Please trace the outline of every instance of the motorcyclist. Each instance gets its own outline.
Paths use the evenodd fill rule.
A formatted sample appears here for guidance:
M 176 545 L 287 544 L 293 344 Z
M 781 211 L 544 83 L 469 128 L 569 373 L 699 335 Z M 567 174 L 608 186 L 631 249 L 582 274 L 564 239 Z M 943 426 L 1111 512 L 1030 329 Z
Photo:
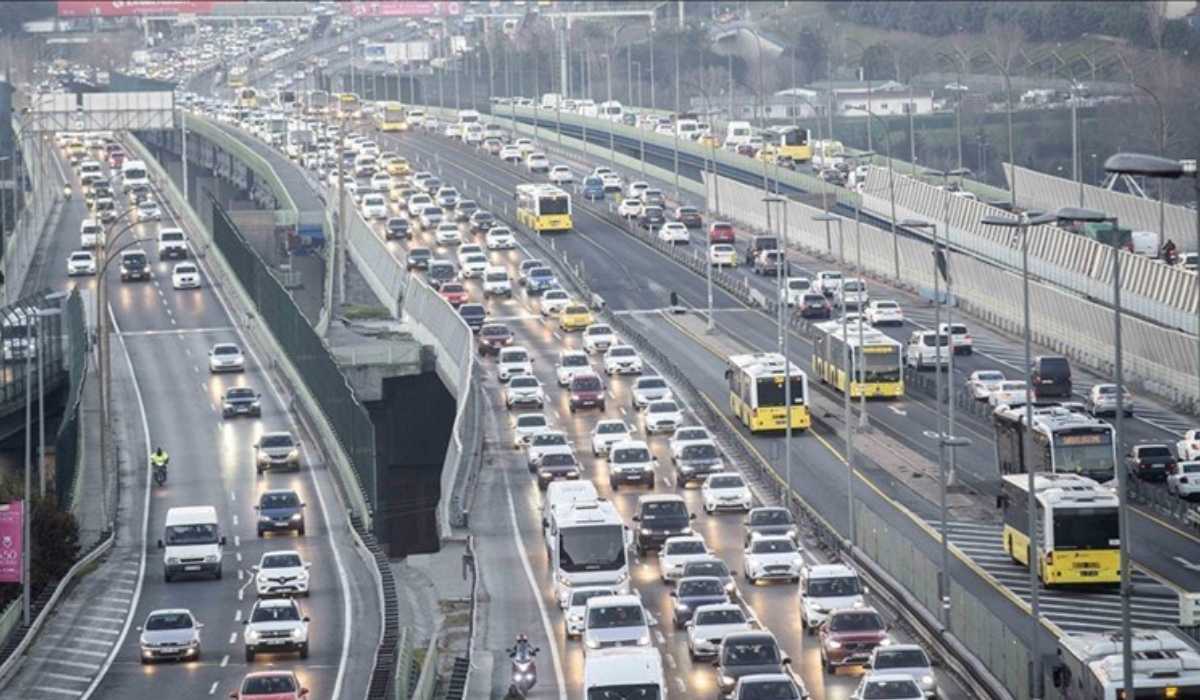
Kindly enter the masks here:
M 1175 264 L 1177 256 L 1177 247 L 1173 240 L 1168 239 L 1162 248 L 1162 258 L 1169 264 Z
M 531 649 L 527 636 L 524 634 L 519 634 L 516 639 L 515 645 L 510 651 L 510 656 L 519 661 L 523 661 L 529 658 Z
M 160 447 L 156 447 L 154 451 L 151 455 L 151 462 L 154 467 L 159 468 L 165 468 L 169 461 L 169 455 Z
M 70 200 L 73 194 L 73 190 L 70 184 L 65 184 L 63 188 L 63 192 L 65 199 Z

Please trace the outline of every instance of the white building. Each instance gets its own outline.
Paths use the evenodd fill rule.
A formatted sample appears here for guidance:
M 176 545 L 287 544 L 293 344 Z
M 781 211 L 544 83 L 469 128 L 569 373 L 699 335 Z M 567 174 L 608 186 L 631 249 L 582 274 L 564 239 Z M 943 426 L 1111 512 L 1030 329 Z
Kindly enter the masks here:
M 922 89 L 910 89 L 908 85 L 890 81 L 839 81 L 815 83 L 802 90 L 795 91 L 813 95 L 813 100 L 824 106 L 829 104 L 832 91 L 835 114 L 861 117 L 869 111 L 878 116 L 886 116 L 933 113 L 934 109 L 933 91 Z

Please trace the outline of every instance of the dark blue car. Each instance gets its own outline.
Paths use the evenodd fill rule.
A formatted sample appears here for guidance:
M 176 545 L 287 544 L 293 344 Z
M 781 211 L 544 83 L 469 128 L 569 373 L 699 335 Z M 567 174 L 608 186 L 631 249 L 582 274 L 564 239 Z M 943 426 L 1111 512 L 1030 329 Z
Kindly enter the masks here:
M 559 286 L 552 270 L 547 267 L 539 267 L 529 271 L 527 278 L 527 288 L 530 293 L 539 294 L 549 289 L 554 288 Z
M 729 602 L 724 583 L 719 578 L 707 576 L 695 576 L 680 580 L 675 590 L 669 593 L 673 601 L 673 615 L 675 627 L 682 630 L 691 618 L 696 608 L 703 605 Z
M 603 182 L 601 178 L 594 176 L 589 176 L 584 179 L 581 187 L 584 198 L 591 200 L 603 200 L 605 197 L 605 191 Z
M 276 531 L 296 531 L 299 536 L 305 536 L 304 504 L 296 492 L 291 490 L 270 490 L 263 493 L 258 504 L 254 507 L 258 512 L 257 535 L 261 538 L 265 532 Z

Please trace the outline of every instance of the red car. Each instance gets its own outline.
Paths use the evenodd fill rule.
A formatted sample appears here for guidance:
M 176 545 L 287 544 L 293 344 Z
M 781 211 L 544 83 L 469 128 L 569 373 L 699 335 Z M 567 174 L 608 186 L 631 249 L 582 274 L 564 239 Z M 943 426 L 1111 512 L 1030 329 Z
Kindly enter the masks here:
M 731 244 L 735 243 L 735 237 L 734 228 L 731 223 L 722 221 L 716 221 L 711 224 L 709 228 L 709 244 L 724 243 Z
M 116 150 L 109 153 L 108 158 L 110 167 L 115 168 L 120 168 L 125 160 L 125 153 L 120 150 Z
M 868 661 L 876 647 L 889 642 L 887 627 L 882 617 L 873 608 L 848 608 L 833 611 L 819 629 L 819 636 L 823 665 L 828 673 L 835 673 L 838 667 L 860 665 Z
M 240 685 L 238 690 L 231 692 L 229 696 L 232 700 L 299 700 L 308 696 L 309 690 L 301 686 L 300 681 L 292 671 L 268 671 L 248 674 L 244 678 Z
M 440 286 L 439 292 L 443 298 L 447 300 L 453 307 L 457 307 L 465 303 L 469 300 L 469 294 L 463 285 L 459 283 L 445 283 Z

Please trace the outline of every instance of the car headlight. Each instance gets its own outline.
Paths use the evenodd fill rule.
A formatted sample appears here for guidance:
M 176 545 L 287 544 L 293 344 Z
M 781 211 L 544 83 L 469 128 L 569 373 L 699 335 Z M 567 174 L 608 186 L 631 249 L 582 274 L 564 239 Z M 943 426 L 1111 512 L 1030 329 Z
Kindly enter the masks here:
M 921 684 L 926 688 L 933 688 L 935 684 L 935 679 L 930 675 L 923 675 L 920 680 Z
M 260 515 L 259 517 L 259 521 L 260 523 L 265 522 L 271 522 L 271 518 L 269 516 L 265 515 Z
M 218 555 L 212 554 L 204 556 L 205 563 L 216 563 L 219 559 Z
M 233 404 L 228 402 L 224 403 L 223 408 L 226 410 L 232 410 L 233 408 Z
M 287 460 L 290 461 L 298 461 L 299 457 L 299 452 L 297 449 L 293 449 L 288 453 Z
M 648 646 L 650 643 L 650 635 L 648 631 L 641 636 L 637 641 L 638 646 Z
M 180 563 L 179 557 L 167 557 L 165 562 L 169 565 L 176 565 Z
M 290 519 L 293 521 L 299 521 L 303 518 L 302 513 L 297 513 L 293 514 Z
M 722 675 L 721 678 L 721 685 L 726 686 L 732 686 L 736 684 L 736 679 L 730 676 Z
M 250 643 L 256 642 L 259 638 L 259 634 L 254 628 L 248 628 L 245 633 L 245 640 Z
M 889 646 L 892 642 L 890 637 L 885 636 L 879 641 L 879 646 Z
M 617 584 L 622 584 L 629 579 L 629 574 L 628 570 L 623 570 L 618 576 L 616 580 Z
M 732 580 L 725 583 L 724 589 L 728 594 L 734 591 L 737 585 Z
M 594 638 L 587 638 L 586 643 L 587 647 L 591 649 L 595 649 L 599 648 L 599 642 Z
M 640 533 L 644 536 L 649 536 L 653 534 L 652 532 L 653 531 L 648 528 L 643 527 L 642 529 L 641 527 Z
M 686 603 L 681 602 L 676 604 L 676 610 L 680 612 L 686 612 L 690 610 L 690 606 Z
M 839 649 L 843 646 L 841 643 L 835 640 L 828 640 L 826 644 L 831 649 Z
M 305 630 L 300 627 L 292 628 L 291 635 L 293 638 L 298 639 L 303 638 Z
M 791 538 L 795 540 L 798 536 L 798 531 L 794 528 L 788 530 L 786 534 Z

